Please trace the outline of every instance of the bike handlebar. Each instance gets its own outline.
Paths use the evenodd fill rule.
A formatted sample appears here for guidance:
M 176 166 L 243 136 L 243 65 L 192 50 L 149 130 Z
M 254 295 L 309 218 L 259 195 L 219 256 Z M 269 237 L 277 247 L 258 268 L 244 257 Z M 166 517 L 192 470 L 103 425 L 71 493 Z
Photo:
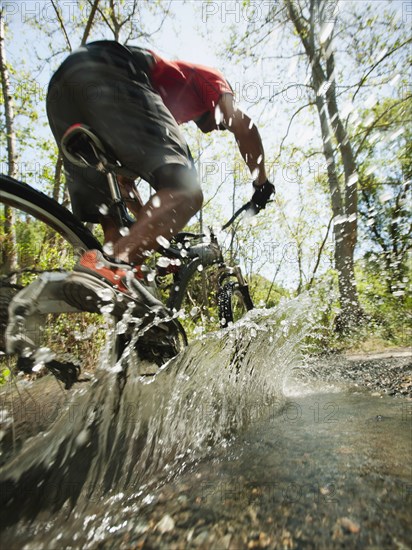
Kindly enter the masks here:
M 228 228 L 240 215 L 242 212 L 250 208 L 252 204 L 250 200 L 248 203 L 246 203 L 236 211 L 229 221 L 225 223 L 222 227 L 222 230 L 224 230 Z
M 230 219 L 229 221 L 225 223 L 222 227 L 222 231 L 226 229 L 239 217 L 241 213 L 247 210 L 248 210 L 253 214 L 251 215 L 256 215 L 260 210 L 261 209 L 257 210 L 256 207 L 252 201 L 249 201 L 246 203 L 238 209 Z M 270 200 L 266 203 L 274 202 Z

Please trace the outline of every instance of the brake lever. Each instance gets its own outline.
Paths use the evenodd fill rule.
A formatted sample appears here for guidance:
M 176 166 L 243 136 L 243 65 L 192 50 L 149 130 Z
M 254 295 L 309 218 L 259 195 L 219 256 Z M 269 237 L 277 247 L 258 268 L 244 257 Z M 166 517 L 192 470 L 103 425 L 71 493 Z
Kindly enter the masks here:
M 238 209 L 230 219 L 230 220 L 223 225 L 221 229 L 222 231 L 228 228 L 242 213 L 243 212 L 248 210 L 253 213 L 251 214 L 253 215 L 257 215 L 262 209 L 256 211 L 256 209 L 252 201 L 248 201 L 248 202 L 244 204 L 241 208 Z M 268 200 L 266 204 L 268 204 L 275 201 L 274 200 L 273 198 L 272 200 Z

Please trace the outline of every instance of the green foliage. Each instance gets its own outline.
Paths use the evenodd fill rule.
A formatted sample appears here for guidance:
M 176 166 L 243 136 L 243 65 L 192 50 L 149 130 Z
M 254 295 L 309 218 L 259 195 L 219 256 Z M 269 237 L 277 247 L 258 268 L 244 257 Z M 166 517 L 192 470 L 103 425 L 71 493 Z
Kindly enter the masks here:
M 25 285 L 34 279 L 36 271 L 50 271 L 56 269 L 72 269 L 75 260 L 72 249 L 67 245 L 66 241 L 43 223 L 26 214 L 18 213 L 16 217 L 15 225 L 17 240 L 18 275 L 17 284 Z M 0 213 L 0 243 L 4 246 L 6 237 L 4 230 L 4 221 L 3 212 Z
M 62 353 L 68 359 L 81 364 L 83 370 L 93 371 L 98 363 L 98 357 L 105 342 L 107 328 L 104 323 L 101 315 L 88 313 L 72 314 L 49 315 L 45 329 L 44 344 L 62 358 Z
M 385 266 L 374 260 L 363 260 L 356 265 L 356 272 L 361 303 L 369 317 L 368 328 L 370 335 L 374 335 L 382 340 L 395 345 L 409 345 L 412 335 L 412 296 L 408 288 L 411 275 L 410 268 L 406 273 L 400 287 L 395 291 L 391 291 L 388 287 L 385 275 Z
M 369 127 L 358 135 L 359 147 L 365 157 L 360 173 L 359 211 L 361 236 L 372 244 L 364 255 L 368 271 L 378 270 L 382 285 L 382 292 L 391 293 L 402 291 L 408 270 L 408 257 L 412 241 L 412 216 L 410 208 L 411 186 L 412 127 L 405 117 L 405 109 L 412 104 L 412 96 L 401 102 L 390 98 L 370 111 L 363 112 L 363 118 L 369 122 Z
M 280 300 L 291 297 L 291 293 L 281 286 L 273 282 L 273 283 L 264 277 L 258 274 L 253 274 L 248 279 L 250 293 L 255 306 L 269 308 L 274 307 L 279 304 Z
M 10 377 L 11 372 L 8 366 L 3 365 L 1 361 L 0 366 L 0 387 L 8 381 Z

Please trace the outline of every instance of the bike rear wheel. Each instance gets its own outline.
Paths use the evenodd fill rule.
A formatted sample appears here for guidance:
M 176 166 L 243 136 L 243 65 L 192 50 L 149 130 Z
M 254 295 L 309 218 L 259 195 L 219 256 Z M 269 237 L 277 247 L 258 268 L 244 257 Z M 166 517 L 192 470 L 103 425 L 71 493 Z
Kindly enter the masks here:
M 92 234 L 71 212 L 43 193 L 34 189 L 28 185 L 5 175 L 0 175 L 0 202 L 13 211 L 14 232 L 19 233 L 16 243 L 10 243 L 13 248 L 12 252 L 17 265 L 13 266 L 12 272 L 7 266 L 7 257 L 3 251 L 7 249 L 11 250 L 7 243 L 9 236 L 6 230 L 6 219 L 2 215 L 1 239 L 4 245 L 3 249 L 2 268 L 0 272 L 0 351 L 4 351 L 4 333 L 8 319 L 8 306 L 14 296 L 40 272 L 55 269 L 70 269 L 83 251 L 92 248 L 102 248 L 99 242 Z
M 4 205 L 12 213 L 13 227 L 16 234 L 16 242 L 12 240 L 6 224 L 5 209 L 0 208 L 0 238 L 3 245 L 0 278 L 0 353 L 5 347 L 4 333 L 8 322 L 8 306 L 15 295 L 43 271 L 70 270 L 84 250 L 91 248 L 101 248 L 100 243 L 92 234 L 72 213 L 49 197 L 26 184 L 4 175 L 0 175 L 0 207 Z M 27 438 L 47 428 L 54 420 L 54 416 L 68 396 L 59 380 L 65 371 L 58 361 L 49 361 L 45 366 L 55 375 L 45 377 L 33 384 L 22 372 L 31 372 L 32 363 L 25 358 L 20 358 L 16 366 L 16 357 L 0 354 L 0 395 L 3 415 L 0 421 L 0 429 L 5 435 L 1 442 L 2 459 L 13 455 Z M 66 319 L 49 315 L 46 328 L 47 337 L 54 347 L 78 356 L 82 337 L 93 329 L 90 318 L 80 318 L 79 314 L 71 322 L 78 334 L 73 334 L 73 330 L 67 330 Z M 104 339 L 97 322 L 92 338 L 97 342 L 86 361 L 91 365 L 98 353 L 98 342 Z M 16 262 L 11 270 L 8 260 L 12 254 Z M 23 377 L 22 384 L 16 384 Z
M 30 215 L 34 218 L 43 222 L 62 236 L 67 243 L 69 243 L 78 254 L 87 249 L 101 248 L 101 244 L 85 226 L 68 210 L 54 200 L 43 193 L 34 189 L 27 184 L 4 175 L 0 175 L 0 202 L 19 211 Z

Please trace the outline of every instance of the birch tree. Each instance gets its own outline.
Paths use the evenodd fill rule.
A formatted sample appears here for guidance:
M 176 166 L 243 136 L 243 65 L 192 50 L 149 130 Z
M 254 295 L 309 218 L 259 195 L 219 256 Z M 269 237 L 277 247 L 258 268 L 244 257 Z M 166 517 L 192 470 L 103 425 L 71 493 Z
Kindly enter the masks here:
M 323 155 L 330 205 L 333 217 L 332 228 L 334 239 L 334 263 L 338 278 L 341 312 L 337 319 L 337 327 L 344 331 L 363 319 L 356 284 L 354 266 L 355 250 L 358 239 L 358 190 L 361 185 L 362 165 L 365 161 L 355 140 L 358 123 L 357 106 L 373 100 L 374 91 L 378 97 L 388 93 L 388 86 L 395 77 L 395 63 L 403 67 L 411 39 L 406 27 L 396 13 L 396 7 L 387 2 L 379 2 L 379 11 L 374 8 L 377 3 L 344 3 L 322 0 L 285 0 L 274 4 L 265 14 L 260 5 L 247 1 L 243 4 L 249 8 L 245 29 L 233 29 L 231 44 L 232 57 L 254 65 L 265 62 L 265 79 L 273 81 L 293 64 L 297 67 L 298 82 L 289 82 L 282 91 L 274 90 L 270 97 L 261 101 L 261 113 L 273 112 L 270 103 L 289 90 L 298 90 L 301 100 L 287 104 L 283 112 L 290 112 L 286 134 L 280 140 L 280 155 L 287 140 L 294 142 L 294 135 L 299 138 L 298 123 L 304 124 L 304 115 L 316 113 L 318 132 L 314 132 L 318 145 L 314 147 L 312 138 L 307 151 L 307 158 Z M 404 73 L 396 76 L 400 83 L 407 77 Z M 277 129 L 276 120 L 271 120 L 275 132 Z M 331 217 L 325 212 L 326 225 Z
M 15 177 L 17 172 L 17 164 L 16 141 L 14 122 L 14 112 L 13 99 L 10 93 L 9 71 L 6 58 L 5 33 L 5 27 L 2 7 L 0 13 L 0 69 L 2 92 L 2 102 L 4 110 L 8 172 L 8 176 Z M 4 205 L 4 242 L 2 248 L 2 268 L 7 272 L 12 272 L 16 270 L 17 264 L 15 222 L 14 210 Z

